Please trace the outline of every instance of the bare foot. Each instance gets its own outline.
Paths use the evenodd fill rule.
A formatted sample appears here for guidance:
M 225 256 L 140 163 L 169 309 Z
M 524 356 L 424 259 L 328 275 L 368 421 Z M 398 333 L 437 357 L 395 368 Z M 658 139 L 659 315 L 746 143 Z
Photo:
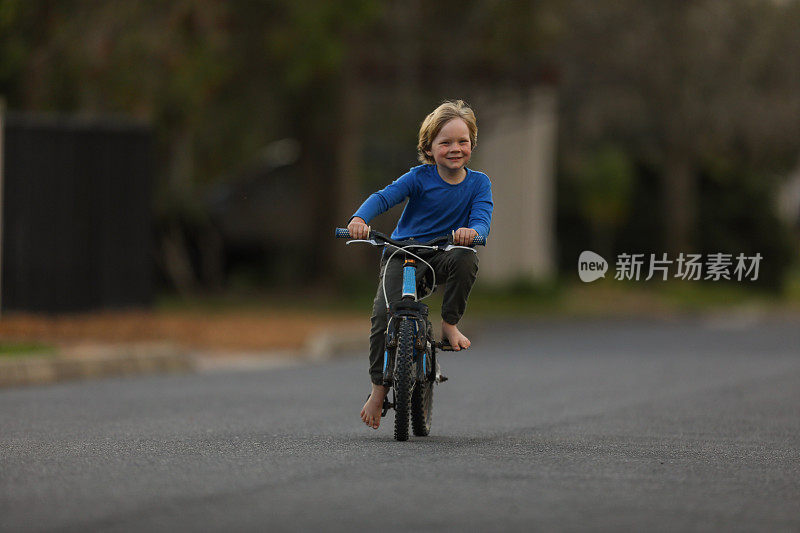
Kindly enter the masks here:
M 442 331 L 443 337 L 447 339 L 454 350 L 457 351 L 469 348 L 471 344 L 470 340 L 460 332 L 456 325 L 448 323 L 444 321 L 442 323 Z
M 388 392 L 388 387 L 380 385 L 375 385 L 373 382 L 371 395 L 364 405 L 361 412 L 361 418 L 367 426 L 377 429 L 380 425 L 383 402 L 385 397 Z

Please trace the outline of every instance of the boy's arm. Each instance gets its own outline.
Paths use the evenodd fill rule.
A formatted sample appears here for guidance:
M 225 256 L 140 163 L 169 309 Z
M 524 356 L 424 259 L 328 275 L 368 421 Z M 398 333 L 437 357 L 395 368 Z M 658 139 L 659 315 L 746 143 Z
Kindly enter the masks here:
M 493 209 L 493 202 L 490 182 L 487 178 L 473 200 L 469 217 L 469 227 L 477 231 L 478 235 L 487 238 L 489 234 Z
M 351 218 L 358 217 L 368 223 L 375 217 L 401 202 L 411 195 L 414 189 L 414 176 L 410 171 L 399 178 L 382 190 L 372 194 L 358 209 Z

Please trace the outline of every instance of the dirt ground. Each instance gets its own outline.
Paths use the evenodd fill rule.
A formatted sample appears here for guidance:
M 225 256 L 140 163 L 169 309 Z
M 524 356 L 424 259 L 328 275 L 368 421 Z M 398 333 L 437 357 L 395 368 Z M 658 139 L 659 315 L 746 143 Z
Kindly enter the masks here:
M 18 314 L 5 314 L 0 321 L 0 342 L 38 342 L 64 347 L 88 343 L 106 343 L 111 344 L 153 342 L 169 342 L 193 349 L 216 351 L 253 351 L 294 350 L 303 348 L 312 336 L 327 331 L 334 331 L 358 335 L 362 330 L 366 338 L 369 333 L 369 317 L 337 316 L 296 311 L 284 312 L 248 312 L 236 311 L 204 314 L 195 312 L 167 311 L 149 312 L 127 311 L 61 316 L 45 316 Z

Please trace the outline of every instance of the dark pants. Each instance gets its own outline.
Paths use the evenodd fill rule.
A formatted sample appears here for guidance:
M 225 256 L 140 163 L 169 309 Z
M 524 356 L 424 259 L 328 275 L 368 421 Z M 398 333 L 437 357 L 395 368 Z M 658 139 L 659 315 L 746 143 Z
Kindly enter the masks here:
M 477 276 L 478 268 L 478 258 L 475 252 L 463 249 L 456 249 L 446 252 L 428 250 L 414 250 L 413 252 L 430 263 L 435 270 L 437 286 L 445 285 L 441 315 L 444 321 L 451 324 L 457 324 L 465 311 L 468 297 Z M 385 336 L 388 321 L 386 303 L 383 292 L 383 283 L 386 282 L 386 293 L 390 303 L 401 299 L 402 289 L 403 253 L 399 252 L 393 257 L 386 272 L 385 281 L 382 277 L 387 258 L 392 253 L 387 250 L 381 260 L 378 289 L 374 302 L 371 320 L 370 349 L 370 376 L 372 383 L 383 385 L 383 362 L 385 347 Z M 428 268 L 426 265 L 417 261 L 417 281 L 421 280 Z

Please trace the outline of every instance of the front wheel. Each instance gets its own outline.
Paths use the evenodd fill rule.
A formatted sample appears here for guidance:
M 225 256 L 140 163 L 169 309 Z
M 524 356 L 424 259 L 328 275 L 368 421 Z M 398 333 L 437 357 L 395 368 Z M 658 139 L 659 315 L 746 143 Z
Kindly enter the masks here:
M 414 388 L 413 359 L 413 353 L 415 338 L 412 320 L 403 319 L 399 325 L 397 337 L 397 351 L 395 361 L 394 381 L 395 393 L 395 439 L 399 441 L 407 441 L 409 434 L 409 418 L 412 396 Z
M 413 392 L 411 402 L 411 419 L 414 436 L 428 436 L 431 428 L 434 383 L 427 380 L 421 383 L 418 382 Z

